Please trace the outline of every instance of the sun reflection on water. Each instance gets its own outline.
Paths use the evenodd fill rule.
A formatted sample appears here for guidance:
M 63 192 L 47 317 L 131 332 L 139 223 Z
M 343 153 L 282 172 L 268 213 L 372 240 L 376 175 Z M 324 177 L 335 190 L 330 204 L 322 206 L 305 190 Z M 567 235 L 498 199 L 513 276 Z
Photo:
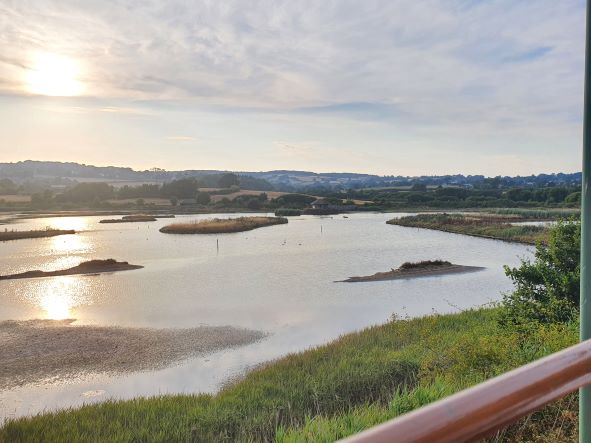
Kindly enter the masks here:
M 51 221 L 51 225 L 57 229 L 69 230 L 72 229 L 77 231 L 86 230 L 88 227 L 87 219 L 82 217 L 57 217 Z
M 44 279 L 43 284 L 39 285 L 38 290 L 37 304 L 43 312 L 43 318 L 47 319 L 60 320 L 71 318 L 75 318 L 75 308 L 81 305 L 83 302 L 86 286 L 83 278 L 76 276 L 63 277 Z
M 51 244 L 52 253 L 65 253 L 69 254 L 74 253 L 83 253 L 91 251 L 92 245 L 87 236 L 84 236 L 80 234 L 73 234 L 69 235 L 64 235 L 51 237 Z

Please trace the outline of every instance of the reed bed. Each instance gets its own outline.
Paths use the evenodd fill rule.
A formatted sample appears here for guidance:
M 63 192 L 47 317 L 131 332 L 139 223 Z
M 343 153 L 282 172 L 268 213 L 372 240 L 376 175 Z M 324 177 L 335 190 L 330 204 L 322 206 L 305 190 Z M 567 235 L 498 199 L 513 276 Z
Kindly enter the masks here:
M 0 241 L 6 241 L 22 239 L 28 239 L 50 237 L 70 234 L 74 234 L 77 232 L 74 230 L 63 230 L 48 228 L 40 230 L 19 231 L 13 230 L 8 230 L 0 231 Z
M 178 223 L 167 225 L 160 229 L 160 232 L 176 234 L 208 234 L 231 233 L 247 231 L 263 227 L 289 223 L 288 219 L 283 217 L 271 217 L 256 216 L 252 217 L 244 217 L 224 219 L 217 218 L 189 223 Z
M 143 222 L 150 222 L 158 220 L 155 216 L 143 215 L 127 215 L 129 216 L 124 216 L 120 219 L 108 219 L 100 220 L 99 224 L 100 223 L 122 223 Z
M 387 224 L 409 227 L 421 228 L 480 237 L 530 244 L 535 244 L 538 242 L 545 242 L 549 231 L 547 227 L 543 226 L 521 225 L 514 225 L 510 223 L 514 221 L 513 219 L 502 221 L 491 217 L 475 215 L 449 214 L 421 214 L 414 216 L 410 216 L 389 220 Z

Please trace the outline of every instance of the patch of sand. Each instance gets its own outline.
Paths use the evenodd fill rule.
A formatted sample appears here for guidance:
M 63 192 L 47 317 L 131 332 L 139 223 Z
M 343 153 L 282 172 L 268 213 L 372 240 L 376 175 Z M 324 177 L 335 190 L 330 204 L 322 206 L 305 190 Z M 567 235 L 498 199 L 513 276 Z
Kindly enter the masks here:
M 39 320 L 17 321 L 0 321 L 0 389 L 8 389 L 31 383 L 74 377 L 87 373 L 120 373 L 160 369 L 194 356 L 228 348 L 246 345 L 261 339 L 267 335 L 263 332 L 229 327 L 213 327 L 205 326 L 187 329 L 158 329 L 71 325 L 74 320 Z

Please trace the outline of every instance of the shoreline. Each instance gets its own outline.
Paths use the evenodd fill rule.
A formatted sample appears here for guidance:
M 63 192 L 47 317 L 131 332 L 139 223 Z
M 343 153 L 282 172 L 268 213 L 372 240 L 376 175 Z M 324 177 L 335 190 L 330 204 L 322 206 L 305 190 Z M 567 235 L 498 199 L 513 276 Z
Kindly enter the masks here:
M 408 226 L 400 224 L 394 223 L 388 223 L 388 224 L 402 227 L 407 228 L 430 230 L 443 232 L 451 234 L 461 235 L 474 237 L 505 242 L 510 243 L 526 245 L 531 246 L 535 246 L 535 243 L 513 239 L 508 239 L 486 235 L 482 234 L 472 233 L 459 232 L 446 229 L 442 227 L 434 227 L 412 226 Z

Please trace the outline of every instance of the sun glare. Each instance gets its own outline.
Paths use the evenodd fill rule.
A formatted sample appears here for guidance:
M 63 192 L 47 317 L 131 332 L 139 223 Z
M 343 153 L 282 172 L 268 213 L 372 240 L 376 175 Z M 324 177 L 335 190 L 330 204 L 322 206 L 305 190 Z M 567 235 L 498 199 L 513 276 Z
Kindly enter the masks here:
M 34 59 L 32 67 L 27 73 L 26 79 L 28 91 L 34 94 L 53 96 L 76 96 L 81 94 L 83 90 L 83 84 L 78 80 L 79 68 L 76 62 L 70 59 L 53 54 L 47 53 L 37 55 Z

